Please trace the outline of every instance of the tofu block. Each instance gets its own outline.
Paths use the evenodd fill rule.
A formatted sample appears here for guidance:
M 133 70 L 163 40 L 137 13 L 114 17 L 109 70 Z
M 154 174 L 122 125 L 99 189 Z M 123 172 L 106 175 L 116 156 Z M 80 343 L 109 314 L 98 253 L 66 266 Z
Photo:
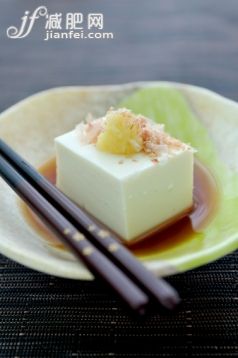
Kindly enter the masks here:
M 129 242 L 136 239 L 151 230 L 179 216 L 189 210 L 193 204 L 193 153 L 190 149 L 180 150 L 174 150 L 170 156 L 162 157 L 158 160 L 154 160 L 149 156 L 142 152 L 129 156 L 108 153 L 98 150 L 94 144 L 81 144 L 74 130 L 55 139 L 57 164 L 57 186 L 71 199 L 116 233 L 123 239 Z

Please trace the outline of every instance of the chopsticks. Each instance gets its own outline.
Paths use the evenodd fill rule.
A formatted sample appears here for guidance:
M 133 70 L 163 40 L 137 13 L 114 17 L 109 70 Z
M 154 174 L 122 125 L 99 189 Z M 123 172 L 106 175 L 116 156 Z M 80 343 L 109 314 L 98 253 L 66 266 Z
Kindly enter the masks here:
M 13 185 L 7 181 L 13 188 L 18 190 L 18 194 L 22 196 L 22 184 L 19 190 L 19 181 L 31 187 L 31 192 L 37 193 L 37 199 L 41 198 L 46 203 L 51 207 L 47 209 L 53 213 L 48 224 L 55 232 L 55 228 L 51 226 L 55 213 L 61 215 L 62 221 L 66 226 L 60 228 L 59 233 L 57 230 L 57 235 L 64 241 L 75 251 L 75 242 L 68 243 L 69 234 L 62 236 L 62 231 L 70 227 L 75 235 L 75 230 L 80 232 L 85 238 L 82 242 L 86 241 L 88 245 L 93 245 L 94 252 L 98 252 L 102 255 L 123 274 L 126 279 L 131 281 L 131 283 L 143 292 L 152 303 L 159 303 L 164 307 L 168 309 L 173 309 L 178 304 L 180 300 L 178 295 L 174 288 L 161 278 L 157 278 L 151 273 L 131 254 L 129 250 L 120 243 L 114 234 L 105 229 L 105 227 L 93 219 L 85 212 L 77 206 L 52 184 L 39 173 L 2 140 L 0 138 L 0 153 L 1 157 L 0 174 L 3 178 L 8 164 L 14 172 L 10 173 L 15 177 L 19 177 L 17 181 L 13 181 Z M 34 202 L 29 202 L 29 198 L 23 198 L 36 210 L 34 206 Z M 116 292 L 125 300 L 118 291 L 118 287 L 113 287 Z M 43 220 L 49 219 L 43 215 Z M 86 259 L 84 254 L 83 258 L 85 263 Z M 86 256 L 87 260 L 91 255 Z M 149 303 L 144 304 L 143 308 Z M 38 210 L 38 214 L 42 215 Z M 75 253 L 79 256 L 79 252 Z M 123 292 L 125 296 L 125 290 Z
M 128 278 L 108 259 L 98 250 L 61 214 L 35 189 L 0 155 L 0 174 L 2 177 L 19 195 L 32 208 L 60 239 L 68 245 L 77 257 L 78 256 L 95 276 L 98 276 L 106 282 L 122 299 L 131 309 L 139 315 L 143 315 L 147 310 L 149 302 L 148 296 Z

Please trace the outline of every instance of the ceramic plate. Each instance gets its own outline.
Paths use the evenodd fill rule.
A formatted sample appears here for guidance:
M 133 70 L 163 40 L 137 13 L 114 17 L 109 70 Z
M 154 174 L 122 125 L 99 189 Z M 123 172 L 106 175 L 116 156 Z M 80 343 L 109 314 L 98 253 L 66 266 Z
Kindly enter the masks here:
M 39 93 L 24 100 L 7 110 L 0 115 L 0 136 L 27 160 L 37 168 L 54 155 L 54 138 L 59 135 L 72 129 L 90 112 L 96 117 L 104 114 L 109 107 L 125 106 L 138 113 L 144 114 L 156 121 L 164 123 L 168 132 L 195 147 L 197 151 L 196 156 L 209 170 L 217 183 L 219 198 L 215 214 L 208 224 L 198 232 L 192 232 L 183 239 L 183 229 L 179 238 L 168 244 L 162 240 L 153 245 L 153 250 L 136 250 L 137 255 L 151 271 L 164 276 L 185 271 L 207 263 L 227 254 L 238 248 L 238 221 L 236 217 L 238 206 L 238 104 L 205 89 L 187 85 L 164 82 L 146 82 L 114 86 L 76 87 L 66 87 L 53 89 Z M 9 187 L 0 178 L 0 252 L 14 260 L 31 268 L 54 275 L 68 278 L 89 280 L 93 277 L 84 266 L 76 261 L 71 254 L 53 247 L 30 225 L 26 222 L 19 205 L 19 200 Z

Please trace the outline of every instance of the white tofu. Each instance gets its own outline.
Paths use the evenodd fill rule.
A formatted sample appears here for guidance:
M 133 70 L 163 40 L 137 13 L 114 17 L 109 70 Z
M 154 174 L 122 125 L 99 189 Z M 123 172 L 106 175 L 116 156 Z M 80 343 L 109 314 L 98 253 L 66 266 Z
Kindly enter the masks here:
M 153 162 L 149 156 L 143 153 L 136 154 L 129 157 L 101 152 L 92 144 L 81 144 L 74 131 L 58 137 L 55 141 L 56 145 L 57 169 L 57 185 L 66 195 L 115 232 L 123 239 L 129 241 L 136 239 L 140 236 L 189 210 L 193 203 L 193 151 L 188 149 L 173 151 L 172 155 L 160 158 L 158 163 Z

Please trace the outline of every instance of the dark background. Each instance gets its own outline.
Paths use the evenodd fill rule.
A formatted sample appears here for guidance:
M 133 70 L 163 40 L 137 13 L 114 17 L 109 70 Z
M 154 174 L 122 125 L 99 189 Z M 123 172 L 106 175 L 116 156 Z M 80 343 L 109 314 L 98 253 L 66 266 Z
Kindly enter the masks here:
M 54 1 L 0 0 L 0 111 L 5 109 L 19 100 L 35 92 L 51 87 L 65 85 L 111 84 L 142 80 L 166 80 L 190 83 L 209 88 L 238 101 L 238 0 L 219 1 L 215 0 L 134 0 Z M 27 269 L 5 258 L 0 256 L 0 357 L 173 357 L 234 357 L 238 355 L 237 344 L 237 254 L 233 254 L 214 263 L 184 274 L 171 277 L 170 281 L 179 289 L 184 302 L 178 312 L 171 316 L 156 314 L 144 322 L 137 322 L 128 316 L 115 297 L 95 282 L 78 282 L 51 277 Z M 48 42 L 43 40 L 43 23 L 38 23 L 26 39 L 13 40 L 6 37 L 6 28 L 12 25 L 18 26 L 25 10 L 33 10 L 40 5 L 46 5 L 50 13 L 63 12 L 104 13 L 104 31 L 114 32 L 114 40 L 52 40 Z
M 66 85 L 120 83 L 141 80 L 167 80 L 191 83 L 209 88 L 234 99 L 238 99 L 237 73 L 238 45 L 238 5 L 237 0 L 218 1 L 214 0 L 150 0 L 146 1 L 134 0 L 127 1 L 123 0 L 116 1 L 110 0 L 56 0 L 45 1 L 15 0 L 0 0 L 0 81 L 1 87 L 0 108 L 4 109 L 20 99 L 37 91 L 55 86 Z M 92 12 L 100 12 L 104 13 L 105 31 L 113 31 L 115 36 L 114 40 L 59 40 L 43 41 L 43 23 L 39 24 L 26 39 L 18 40 L 11 40 L 6 37 L 6 28 L 12 25 L 20 25 L 20 19 L 23 15 L 25 10 L 33 10 L 40 5 L 47 5 L 49 12 L 82 12 L 86 14 Z

